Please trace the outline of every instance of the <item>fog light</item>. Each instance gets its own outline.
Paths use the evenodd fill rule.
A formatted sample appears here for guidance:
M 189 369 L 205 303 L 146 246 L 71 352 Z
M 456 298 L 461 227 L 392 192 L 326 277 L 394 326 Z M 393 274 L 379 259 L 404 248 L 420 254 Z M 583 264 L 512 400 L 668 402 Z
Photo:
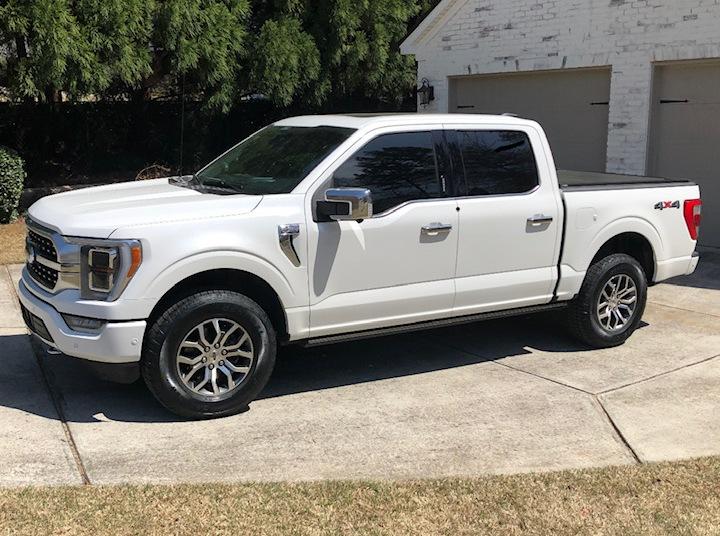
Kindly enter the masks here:
M 95 333 L 105 325 L 106 321 L 98 319 L 89 318 L 66 314 L 62 314 L 63 319 L 68 326 L 75 331 Z

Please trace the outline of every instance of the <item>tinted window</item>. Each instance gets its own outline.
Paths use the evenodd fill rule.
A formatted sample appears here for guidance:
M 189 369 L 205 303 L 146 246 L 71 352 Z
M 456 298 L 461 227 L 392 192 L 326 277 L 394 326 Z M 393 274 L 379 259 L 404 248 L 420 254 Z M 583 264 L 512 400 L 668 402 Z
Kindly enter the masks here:
M 362 187 L 371 189 L 373 199 L 373 212 L 380 213 L 407 201 L 439 197 L 444 195 L 437 171 L 431 132 L 414 132 L 382 135 L 371 141 L 351 157 L 336 170 L 333 177 L 334 187 Z
M 288 193 L 323 159 L 354 132 L 354 129 L 325 126 L 309 127 L 287 126 L 268 126 L 234 147 L 196 175 L 200 183 L 215 184 L 223 184 L 239 192 L 258 195 Z
M 467 195 L 473 196 L 520 193 L 532 190 L 538 183 L 537 169 L 533 151 L 526 133 L 514 131 L 458 131 L 458 138 L 467 182 Z

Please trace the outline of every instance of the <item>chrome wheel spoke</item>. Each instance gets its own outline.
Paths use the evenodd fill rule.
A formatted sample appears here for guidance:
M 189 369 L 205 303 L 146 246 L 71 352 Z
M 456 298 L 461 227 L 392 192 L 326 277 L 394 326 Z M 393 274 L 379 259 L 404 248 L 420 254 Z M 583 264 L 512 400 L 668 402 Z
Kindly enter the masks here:
M 211 371 L 211 382 L 213 394 L 217 394 L 216 395 L 220 393 L 220 389 L 217 382 L 218 377 L 217 376 L 218 369 L 214 367 Z
M 220 326 L 220 320 L 218 319 L 212 319 L 212 324 L 215 330 L 215 336 L 213 340 L 212 345 L 215 345 L 219 343 L 219 341 L 223 335 Z
M 193 365 L 193 366 L 201 362 L 202 358 L 202 354 L 194 358 L 190 358 L 180 355 L 178 355 L 177 359 L 178 363 L 186 365 Z
M 188 348 L 195 349 L 201 351 L 203 351 L 204 347 L 198 342 L 184 340 L 181 345 L 181 348 Z
M 226 377 L 227 379 L 228 385 L 228 389 L 231 390 L 235 387 L 235 383 L 232 372 L 225 366 L 224 366 L 220 368 L 220 369 Z
M 210 347 L 210 344 L 206 338 L 205 329 L 205 323 L 204 323 L 196 327 L 198 331 L 200 340 L 204 346 L 206 348 Z
M 183 376 L 183 380 L 185 381 L 189 381 L 197 372 L 199 370 L 204 367 L 202 363 L 199 363 L 197 364 L 191 368 L 189 372 Z
M 233 345 L 225 346 L 225 350 L 229 352 L 232 351 L 236 350 L 240 348 L 246 343 L 251 340 L 247 332 L 244 332 L 239 342 Z
M 249 351 L 237 350 L 232 350 L 234 351 L 230 351 L 223 357 L 230 358 L 238 357 L 247 358 L 252 358 L 253 354 Z
M 204 369 L 204 376 L 202 381 L 194 386 L 190 388 L 196 392 L 200 392 L 203 387 L 207 384 L 210 379 L 210 371 L 206 366 Z
M 234 364 L 229 361 L 225 361 L 224 367 L 225 367 L 230 371 L 238 373 L 246 374 L 250 371 L 250 366 L 238 366 Z
M 225 347 L 227 342 L 227 341 L 232 334 L 239 329 L 240 329 L 240 325 L 234 324 L 224 335 L 221 341 L 220 342 L 221 346 Z

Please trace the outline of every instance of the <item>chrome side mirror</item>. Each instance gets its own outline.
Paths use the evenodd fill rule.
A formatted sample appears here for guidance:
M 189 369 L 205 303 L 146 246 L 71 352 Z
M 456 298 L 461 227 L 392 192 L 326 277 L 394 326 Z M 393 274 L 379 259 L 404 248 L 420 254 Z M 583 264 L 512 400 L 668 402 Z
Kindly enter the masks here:
M 372 205 L 372 197 L 370 189 L 360 188 L 332 188 L 325 191 L 325 202 L 318 202 L 318 216 L 324 216 L 330 220 L 340 221 L 343 220 L 354 220 L 359 221 L 370 218 L 373 214 Z

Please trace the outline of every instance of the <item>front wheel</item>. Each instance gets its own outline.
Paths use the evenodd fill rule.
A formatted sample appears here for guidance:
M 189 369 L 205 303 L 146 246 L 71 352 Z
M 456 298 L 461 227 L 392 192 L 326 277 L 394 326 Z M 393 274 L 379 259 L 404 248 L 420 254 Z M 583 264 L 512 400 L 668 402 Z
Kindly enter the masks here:
M 608 348 L 623 344 L 637 328 L 644 312 L 647 298 L 647 280 L 644 272 L 637 260 L 625 254 L 613 254 L 595 263 L 589 268 L 579 294 L 569 306 L 569 325 L 574 336 L 581 341 L 595 348 Z
M 146 336 L 141 366 L 142 375 L 148 387 L 161 404 L 171 411 L 183 417 L 196 418 L 220 417 L 240 412 L 256 397 L 267 383 L 274 367 L 277 347 L 275 331 L 265 311 L 256 303 L 242 294 L 225 290 L 199 292 L 181 300 L 166 310 L 149 328 Z

